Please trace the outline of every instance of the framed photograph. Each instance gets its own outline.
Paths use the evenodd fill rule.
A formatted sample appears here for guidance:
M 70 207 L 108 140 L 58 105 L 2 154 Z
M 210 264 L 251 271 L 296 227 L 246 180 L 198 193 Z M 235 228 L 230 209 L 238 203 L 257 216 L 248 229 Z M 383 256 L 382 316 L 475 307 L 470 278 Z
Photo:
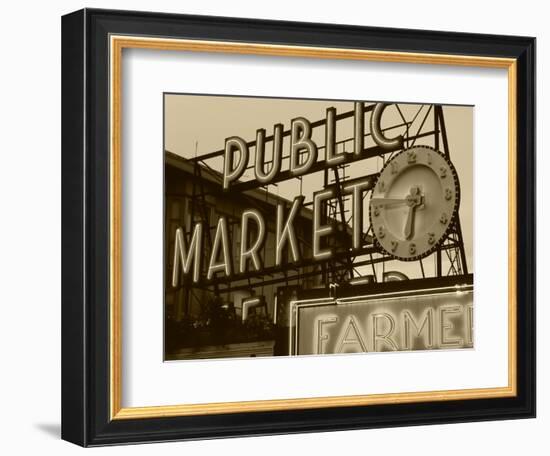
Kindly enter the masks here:
M 535 417 L 535 38 L 87 9 L 64 16 L 62 22 L 62 438 L 82 446 Z

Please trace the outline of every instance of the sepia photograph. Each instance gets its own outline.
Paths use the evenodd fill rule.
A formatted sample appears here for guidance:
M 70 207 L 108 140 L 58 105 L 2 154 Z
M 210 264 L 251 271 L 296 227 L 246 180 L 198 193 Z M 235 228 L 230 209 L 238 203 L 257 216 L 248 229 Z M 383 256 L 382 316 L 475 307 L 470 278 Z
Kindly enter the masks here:
M 275 7 L 276 13 L 255 13 L 248 4 L 237 11 L 232 1 L 228 10 L 154 12 L 86 8 L 64 14 L 61 21 L 61 139 L 50 115 L 32 124 L 48 134 L 29 135 L 27 121 L 10 150 L 21 150 L 21 138 L 46 138 L 52 131 L 61 148 L 61 291 L 61 354 L 58 337 L 39 360 L 46 368 L 30 363 L 24 373 L 53 372 L 52 384 L 33 389 L 37 399 L 52 402 L 58 423 L 59 404 L 49 385 L 61 396 L 61 439 L 85 447 L 161 442 L 189 441 L 259 436 L 259 452 L 266 446 L 264 436 L 291 434 L 291 454 L 313 447 L 295 434 L 354 430 L 350 437 L 367 438 L 371 449 L 387 451 L 388 431 L 401 452 L 414 448 L 441 449 L 451 440 L 457 453 L 469 452 L 477 437 L 486 442 L 489 423 L 504 449 L 539 443 L 540 428 L 523 419 L 536 417 L 537 203 L 536 128 L 536 37 L 522 30 L 517 11 L 500 14 L 500 21 L 479 20 L 462 7 L 450 15 L 438 15 L 438 5 L 394 15 L 383 25 L 368 7 L 334 8 L 321 18 L 319 8 Z M 402 426 L 437 425 L 436 439 L 419 437 Z M 37 324 L 49 329 L 59 327 L 59 313 L 47 310 Z M 50 180 L 60 171 L 22 164 L 19 168 Z M 485 422 L 463 439 L 463 429 L 441 424 Z M 346 438 L 322 446 L 330 454 L 350 445 Z M 8 242 L 23 266 L 35 254 L 22 255 L 20 243 Z M 45 87 L 40 93 L 57 99 L 36 106 L 59 106 L 59 96 Z M 30 147 L 54 165 L 48 148 Z M 19 178 L 8 187 L 24 190 L 47 187 L 22 185 Z M 13 350 L 15 361 L 36 349 Z M 13 440 L 29 441 L 26 426 Z M 50 209 L 40 221 L 60 220 Z M 14 324 L 11 339 L 19 342 L 21 329 Z M 18 90 L 14 90 L 16 104 L 26 112 Z M 61 389 L 58 371 L 49 369 L 61 360 Z M 59 30 L 51 36 L 59 52 Z M 442 16 L 451 21 L 434 31 Z M 12 303 L 24 296 L 19 285 Z M 59 67 L 52 75 L 59 90 Z M 29 212 L 16 198 L 13 206 Z M 513 420 L 513 432 L 501 432 Z M 57 282 L 39 273 L 48 284 Z M 29 224 L 16 223 L 19 232 Z
M 352 101 L 242 97 L 164 93 L 164 202 L 165 252 L 164 357 L 166 361 L 202 359 L 314 355 L 446 349 L 470 349 L 474 347 L 473 226 L 473 106 L 401 103 L 393 101 Z

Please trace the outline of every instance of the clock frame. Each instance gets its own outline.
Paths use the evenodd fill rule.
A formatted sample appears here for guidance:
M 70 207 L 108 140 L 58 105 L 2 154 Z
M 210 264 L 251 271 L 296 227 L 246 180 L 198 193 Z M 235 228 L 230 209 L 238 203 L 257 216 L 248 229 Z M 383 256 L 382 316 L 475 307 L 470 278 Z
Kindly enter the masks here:
M 451 161 L 440 152 L 429 146 L 420 145 L 405 149 L 389 160 L 382 169 L 372 192 L 369 207 L 369 216 L 376 243 L 385 253 L 401 261 L 412 261 L 421 259 L 433 253 L 443 242 L 454 225 L 460 204 L 460 186 L 457 173 Z

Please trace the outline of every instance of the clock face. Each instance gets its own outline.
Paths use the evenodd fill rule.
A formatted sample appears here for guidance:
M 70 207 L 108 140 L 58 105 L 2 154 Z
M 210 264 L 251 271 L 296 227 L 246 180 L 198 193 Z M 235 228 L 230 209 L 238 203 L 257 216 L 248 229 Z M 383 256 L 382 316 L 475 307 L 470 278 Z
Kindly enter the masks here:
M 390 160 L 381 171 L 370 200 L 370 219 L 377 242 L 388 254 L 398 259 L 406 261 L 417 260 L 432 253 L 445 238 L 455 219 L 460 201 L 460 191 L 458 178 L 452 163 L 439 152 L 427 146 L 415 146 L 400 153 Z

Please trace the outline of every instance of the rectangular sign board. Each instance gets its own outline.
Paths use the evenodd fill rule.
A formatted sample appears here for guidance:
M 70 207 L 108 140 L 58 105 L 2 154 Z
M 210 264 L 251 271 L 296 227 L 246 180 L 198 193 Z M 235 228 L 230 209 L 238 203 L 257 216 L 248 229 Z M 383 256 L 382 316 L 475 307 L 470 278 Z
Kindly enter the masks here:
M 413 292 L 351 297 L 336 299 L 330 298 L 296 301 L 292 302 L 290 338 L 290 355 L 300 355 L 419 350 L 469 348 L 473 348 L 473 287 L 468 285 L 462 287 L 426 290 Z

